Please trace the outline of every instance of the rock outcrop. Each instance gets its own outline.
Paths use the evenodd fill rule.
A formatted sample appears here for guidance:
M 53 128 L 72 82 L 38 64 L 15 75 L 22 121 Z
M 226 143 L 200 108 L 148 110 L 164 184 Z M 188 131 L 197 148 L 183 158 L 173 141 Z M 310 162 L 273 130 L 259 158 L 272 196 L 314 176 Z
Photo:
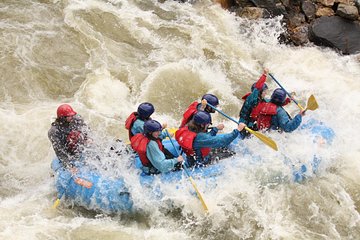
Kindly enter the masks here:
M 311 42 L 317 45 L 331 47 L 340 51 L 344 54 L 352 54 L 360 52 L 360 19 L 359 15 L 360 7 L 360 0 L 267 0 L 214 0 L 230 11 L 234 11 L 238 16 L 250 19 L 268 18 L 280 15 L 284 16 L 283 20 L 288 30 L 279 40 L 288 44 L 292 44 L 297 46 L 301 46 Z

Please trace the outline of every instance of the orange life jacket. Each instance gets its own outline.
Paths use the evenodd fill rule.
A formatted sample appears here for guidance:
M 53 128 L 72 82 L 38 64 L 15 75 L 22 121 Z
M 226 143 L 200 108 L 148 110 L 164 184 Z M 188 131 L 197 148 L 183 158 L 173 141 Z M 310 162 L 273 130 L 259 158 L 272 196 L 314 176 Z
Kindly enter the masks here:
M 193 147 L 193 142 L 195 138 L 197 135 L 196 133 L 189 130 L 187 125 L 186 127 L 181 128 L 175 132 L 175 138 L 184 151 L 188 156 L 194 156 L 195 153 Z M 203 157 L 205 157 L 210 153 L 211 149 L 212 148 L 202 148 L 200 149 L 202 156 Z

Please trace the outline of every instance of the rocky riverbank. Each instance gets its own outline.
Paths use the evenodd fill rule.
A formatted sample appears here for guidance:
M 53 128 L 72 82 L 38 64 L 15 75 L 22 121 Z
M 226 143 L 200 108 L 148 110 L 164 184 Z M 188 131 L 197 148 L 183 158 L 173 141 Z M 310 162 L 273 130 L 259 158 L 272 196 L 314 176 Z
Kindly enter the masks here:
M 298 46 L 306 45 L 310 42 L 320 46 L 324 46 L 333 48 L 339 51 L 343 54 L 351 54 L 360 53 L 360 0 L 267 0 L 213 0 L 220 4 L 223 8 L 236 13 L 236 15 L 250 19 L 269 18 L 276 16 L 283 15 L 283 21 L 288 31 L 279 40 L 288 44 L 292 44 Z

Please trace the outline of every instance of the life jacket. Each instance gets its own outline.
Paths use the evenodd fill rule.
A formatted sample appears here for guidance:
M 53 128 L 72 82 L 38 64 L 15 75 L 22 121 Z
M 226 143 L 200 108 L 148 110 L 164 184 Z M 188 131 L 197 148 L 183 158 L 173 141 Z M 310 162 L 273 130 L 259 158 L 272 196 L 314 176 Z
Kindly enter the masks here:
M 133 112 L 133 114 L 132 112 L 126 120 L 125 123 L 125 127 L 128 131 L 129 141 L 134 136 L 132 132 L 131 133 L 131 129 L 134 123 L 137 119 L 137 114 L 138 116 L 137 112 Z
M 84 142 L 84 138 L 81 132 L 79 131 L 73 130 L 68 134 L 66 138 L 66 142 L 68 147 L 68 150 L 72 153 L 73 153 L 77 150 L 78 146 L 78 144 L 82 144 Z
M 197 135 L 196 133 L 189 130 L 187 125 L 184 127 L 179 129 L 175 134 L 175 138 L 184 151 L 188 156 L 194 156 L 195 154 L 193 147 L 193 142 L 195 138 Z M 202 156 L 203 157 L 205 157 L 210 153 L 211 149 L 212 148 L 202 148 L 200 149 Z
M 189 105 L 189 106 L 185 112 L 184 111 L 183 118 L 181 124 L 179 128 L 181 128 L 185 126 L 192 118 L 194 114 L 198 111 L 197 108 L 197 107 L 199 103 L 199 102 L 196 101 Z
M 138 154 L 143 166 L 148 167 L 153 167 L 153 166 L 150 161 L 147 157 L 146 154 L 147 146 L 150 141 L 150 139 L 148 138 L 143 134 L 140 133 L 135 135 L 131 138 L 131 146 Z M 164 152 L 164 149 L 160 139 L 157 139 L 156 141 L 161 151 Z
M 271 124 L 272 116 L 277 114 L 277 107 L 279 107 L 275 104 L 270 102 L 263 102 L 265 101 L 261 102 L 252 110 L 251 114 L 251 118 L 255 121 L 257 122 L 257 128 L 260 129 L 266 129 L 270 128 Z

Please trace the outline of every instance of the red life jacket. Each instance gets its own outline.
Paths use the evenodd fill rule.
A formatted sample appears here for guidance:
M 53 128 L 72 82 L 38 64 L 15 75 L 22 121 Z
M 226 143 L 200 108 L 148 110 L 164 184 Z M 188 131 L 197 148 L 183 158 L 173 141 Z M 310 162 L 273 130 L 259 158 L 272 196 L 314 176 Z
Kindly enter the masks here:
M 149 159 L 147 158 L 146 153 L 147 146 L 150 141 L 151 140 L 144 135 L 140 133 L 138 133 L 131 138 L 131 146 L 138 154 L 143 166 L 148 167 L 152 166 L 152 165 Z M 157 139 L 156 141 L 158 145 L 160 150 L 163 152 L 163 146 L 160 139 Z
M 129 139 L 130 141 L 131 139 L 134 135 L 132 134 L 131 129 L 134 123 L 137 119 L 137 112 L 133 112 L 133 114 L 132 112 L 126 120 L 125 123 L 125 127 L 128 131 Z
M 68 150 L 74 154 L 80 144 L 83 144 L 85 139 L 84 138 L 83 134 L 79 131 L 75 130 L 73 130 L 67 135 L 66 142 L 67 142 Z
M 187 125 L 186 127 L 181 128 L 175 132 L 175 138 L 184 151 L 188 156 L 193 156 L 195 153 L 193 149 L 193 142 L 195 138 L 197 135 L 196 133 L 189 130 Z M 210 153 L 211 149 L 212 148 L 201 148 L 200 150 L 203 158 L 204 157 L 205 157 Z
M 270 128 L 271 124 L 271 120 L 273 115 L 276 115 L 277 111 L 277 105 L 273 104 L 275 103 L 266 102 L 262 101 L 264 102 L 260 102 L 252 111 L 251 114 L 251 118 L 258 123 L 257 124 L 258 129 L 266 129 Z
M 198 111 L 197 109 L 197 105 L 200 103 L 196 101 L 189 105 L 189 106 L 185 112 L 184 111 L 183 118 L 181 124 L 179 128 L 181 128 L 185 126 L 192 118 L 194 114 Z

